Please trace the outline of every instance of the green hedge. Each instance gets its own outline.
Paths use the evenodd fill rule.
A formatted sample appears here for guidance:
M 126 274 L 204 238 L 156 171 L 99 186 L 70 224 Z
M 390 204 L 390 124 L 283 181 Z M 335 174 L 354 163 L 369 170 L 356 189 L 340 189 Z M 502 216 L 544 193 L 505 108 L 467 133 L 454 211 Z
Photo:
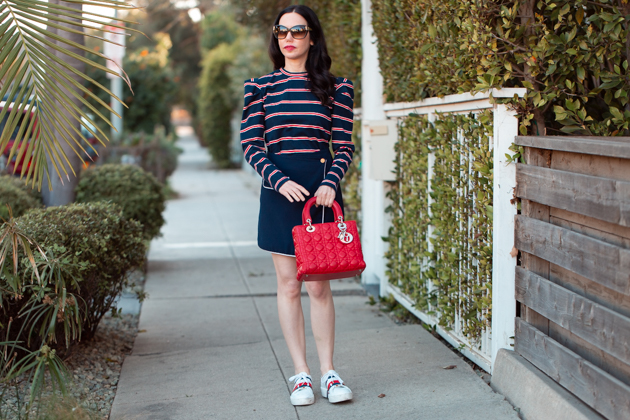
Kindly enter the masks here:
M 378 41 L 381 69 L 388 101 L 412 101 L 427 97 L 499 87 L 525 87 L 530 91 L 524 100 L 512 100 L 521 118 L 521 133 L 534 135 L 572 133 L 591 135 L 628 135 L 630 119 L 627 45 L 630 41 L 629 24 L 630 5 L 627 1 L 607 0 L 596 1 L 576 0 L 503 1 L 453 0 L 404 0 L 400 1 L 374 0 L 373 5 L 373 22 Z
M 355 92 L 355 107 L 361 107 L 361 71 L 362 51 L 361 28 L 361 0 L 316 0 L 306 4 L 317 13 L 325 34 L 329 54 L 332 60 L 331 70 L 336 76 L 348 78 L 353 81 Z
M 142 224 L 145 239 L 149 240 L 159 235 L 164 220 L 162 214 L 165 208 L 165 198 L 162 186 L 153 175 L 136 166 L 117 164 L 106 164 L 101 166 L 90 168 L 82 173 L 76 189 L 76 201 L 80 203 L 107 201 L 115 203 L 121 206 L 125 218 L 136 220 Z
M 120 207 L 114 204 L 98 202 L 77 204 L 33 210 L 17 219 L 18 225 L 23 233 L 37 243 L 46 251 L 54 251 L 54 257 L 66 259 L 61 266 L 71 270 L 65 278 L 66 292 L 80 298 L 79 306 L 83 332 L 82 337 L 89 340 L 94 334 L 102 316 L 109 311 L 113 303 L 125 284 L 127 274 L 130 270 L 143 265 L 146 251 L 141 223 L 125 218 Z M 13 332 L 18 333 L 25 317 L 17 317 L 32 296 L 24 296 L 19 300 L 9 293 L 11 277 L 4 273 L 0 277 L 0 290 L 2 297 L 2 310 L 0 310 L 0 325 L 6 326 L 13 318 Z M 29 277 L 29 263 L 24 261 L 18 276 Z M 32 335 L 26 329 L 23 336 L 12 336 L 8 338 L 25 340 L 26 335 Z M 47 293 L 55 296 L 60 295 L 62 291 L 51 288 Z M 79 278 L 77 285 L 70 281 L 69 275 Z M 33 344 L 36 348 L 38 343 L 34 340 Z M 77 266 L 82 269 L 73 271 Z M 25 288 L 25 293 L 32 289 Z
M 22 216 L 28 209 L 42 207 L 41 198 L 36 190 L 32 190 L 22 181 L 10 175 L 0 176 L 0 218 L 8 220 L 9 216 L 8 203 L 11 207 L 12 213 L 14 217 Z
M 0 175 L 0 184 L 10 183 L 15 186 L 19 188 L 25 192 L 31 197 L 41 204 L 42 201 L 42 194 L 37 188 L 33 188 L 30 182 L 26 182 L 26 180 L 12 175 Z
M 214 162 L 220 168 L 225 168 L 231 166 L 230 149 L 230 143 L 232 138 L 231 119 L 237 106 L 237 102 L 233 93 L 230 75 L 228 71 L 235 59 L 235 49 L 233 45 L 223 43 L 207 53 L 203 60 L 203 68 L 199 83 L 199 103 L 198 107 L 201 120 L 201 135 L 204 143 L 208 148 Z
M 493 161 L 490 140 L 492 133 L 492 112 L 486 111 L 477 115 L 440 115 L 432 125 L 425 116 L 411 115 L 402 121 L 397 151 L 402 158 L 396 167 L 396 180 L 389 194 L 391 201 L 392 227 L 389 232 L 388 275 L 392 282 L 413 298 L 419 308 L 438 317 L 440 325 L 452 328 L 458 318 L 463 333 L 473 344 L 479 339 L 483 330 L 490 325 L 491 314 Z M 433 177 L 428 179 L 430 152 L 434 154 Z M 427 190 L 430 180 L 431 192 Z

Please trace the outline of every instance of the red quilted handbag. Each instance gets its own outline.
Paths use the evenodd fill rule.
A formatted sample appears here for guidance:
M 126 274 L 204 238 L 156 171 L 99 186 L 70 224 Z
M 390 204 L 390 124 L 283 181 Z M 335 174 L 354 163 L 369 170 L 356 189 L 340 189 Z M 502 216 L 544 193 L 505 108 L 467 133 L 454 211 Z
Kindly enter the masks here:
M 344 221 L 341 208 L 337 202 L 333 202 L 333 210 L 336 222 L 312 225 L 310 209 L 316 201 L 315 196 L 306 202 L 302 214 L 303 225 L 296 226 L 291 230 L 295 247 L 297 270 L 297 280 L 305 281 L 329 280 L 352 277 L 361 274 L 366 266 L 363 257 L 356 221 Z

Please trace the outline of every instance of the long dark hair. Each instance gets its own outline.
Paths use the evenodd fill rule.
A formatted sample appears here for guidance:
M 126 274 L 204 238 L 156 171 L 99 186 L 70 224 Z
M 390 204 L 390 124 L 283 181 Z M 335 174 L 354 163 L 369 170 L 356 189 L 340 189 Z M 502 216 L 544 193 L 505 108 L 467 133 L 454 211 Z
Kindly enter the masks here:
M 332 106 L 331 96 L 334 96 L 335 77 L 330 71 L 332 61 L 328 53 L 324 35 L 319 19 L 312 9 L 304 5 L 293 5 L 286 8 L 280 12 L 274 22 L 274 26 L 279 24 L 279 20 L 284 14 L 291 13 L 297 13 L 303 17 L 311 29 L 310 33 L 310 37 L 313 43 L 309 50 L 306 62 L 306 68 L 310 82 L 309 88 L 314 95 L 326 106 Z M 279 47 L 278 41 L 272 34 L 270 40 L 268 52 L 276 70 L 285 66 L 285 58 Z

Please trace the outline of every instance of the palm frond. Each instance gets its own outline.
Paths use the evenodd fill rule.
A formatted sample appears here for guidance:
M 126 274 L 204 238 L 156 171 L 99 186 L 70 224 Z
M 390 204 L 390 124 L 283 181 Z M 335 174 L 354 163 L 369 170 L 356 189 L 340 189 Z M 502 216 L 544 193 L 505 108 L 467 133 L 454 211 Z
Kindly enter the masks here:
M 44 260 L 47 260 L 46 254 L 38 244 L 24 233 L 13 217 L 11 208 L 8 204 L 9 220 L 0 219 L 1 222 L 0 227 L 0 271 L 4 270 L 4 265 L 10 257 L 13 263 L 13 273 L 17 273 L 18 267 L 18 263 L 19 249 L 21 248 L 28 259 L 35 275 L 38 281 L 41 281 L 32 248 L 33 247 L 37 250 Z
M 100 27 L 103 18 L 111 19 L 104 15 L 71 8 L 67 4 L 98 6 L 127 11 L 138 8 L 125 1 L 111 0 L 64 0 L 65 5 L 41 0 L 0 0 L 0 101 L 6 98 L 0 111 L 0 121 L 5 121 L 0 138 L 0 151 L 5 151 L 11 139 L 15 141 L 9 156 L 30 161 L 31 165 L 22 165 L 21 175 L 34 186 L 41 188 L 43 179 L 53 170 L 61 178 L 68 178 L 74 170 L 63 148 L 63 144 L 83 161 L 88 158 L 83 145 L 86 139 L 76 127 L 82 126 L 104 145 L 109 136 L 83 111 L 83 107 L 91 111 L 95 116 L 113 127 L 109 119 L 90 104 L 89 99 L 95 100 L 108 111 L 117 115 L 109 104 L 99 98 L 97 94 L 85 88 L 80 80 L 92 82 L 115 100 L 124 105 L 123 101 L 104 86 L 97 83 L 83 72 L 73 67 L 64 58 L 73 59 L 121 78 L 130 86 L 129 77 L 123 72 L 119 73 L 85 57 L 86 52 L 111 61 L 108 57 L 56 33 L 57 29 L 71 34 L 89 36 L 108 42 L 104 37 L 93 34 L 84 33 L 84 29 L 97 29 L 102 33 L 115 31 Z M 118 19 L 117 23 L 109 23 L 110 27 L 142 33 L 136 29 L 124 27 L 122 23 L 134 24 L 128 19 Z M 24 119 L 23 114 L 29 115 L 28 121 Z M 94 126 L 83 121 L 82 117 Z

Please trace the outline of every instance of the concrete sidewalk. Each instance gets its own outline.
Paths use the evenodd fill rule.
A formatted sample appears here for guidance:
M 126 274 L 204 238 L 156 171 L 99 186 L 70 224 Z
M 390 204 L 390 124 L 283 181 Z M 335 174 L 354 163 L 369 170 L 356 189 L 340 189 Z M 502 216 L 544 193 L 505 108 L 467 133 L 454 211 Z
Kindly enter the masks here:
M 277 317 L 275 275 L 270 255 L 258 249 L 256 243 L 259 185 L 256 179 L 240 171 L 208 171 L 207 152 L 199 148 L 191 134 L 179 141 L 185 152 L 170 182 L 181 197 L 168 203 L 162 237 L 152 243 L 149 259 L 149 272 L 145 289 L 149 296 L 142 306 L 138 336 L 131 355 L 125 360 L 110 419 L 318 419 L 518 419 L 517 413 L 503 397 L 493 392 L 466 363 L 418 324 L 399 326 L 368 304 L 361 286 L 352 281 L 333 281 L 337 319 L 335 363 L 337 370 L 355 393 L 353 402 L 333 405 L 319 395 L 319 365 L 310 327 L 308 297 L 303 298 L 307 322 L 307 353 L 315 385 L 316 403 L 311 406 L 294 408 L 289 401 L 291 386 L 286 379 L 294 373 Z M 451 370 L 442 369 L 448 365 L 457 365 Z

